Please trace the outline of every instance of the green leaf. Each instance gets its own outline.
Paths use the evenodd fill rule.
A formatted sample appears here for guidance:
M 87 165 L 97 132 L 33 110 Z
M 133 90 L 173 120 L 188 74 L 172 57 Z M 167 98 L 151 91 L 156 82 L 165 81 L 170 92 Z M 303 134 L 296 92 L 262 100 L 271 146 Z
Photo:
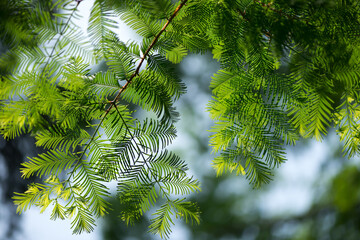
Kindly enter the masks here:
M 178 46 L 170 50 L 166 51 L 166 55 L 165 55 L 168 60 L 175 64 L 177 64 L 181 62 L 186 55 L 187 57 L 188 51 L 185 47 L 181 46 Z
M 22 177 L 28 178 L 34 175 L 41 177 L 45 175 L 59 175 L 63 170 L 67 170 L 73 167 L 77 160 L 78 160 L 78 156 L 71 153 L 67 153 L 56 150 L 51 150 L 46 153 L 41 154 L 37 157 L 29 158 L 31 160 L 22 164 L 21 173 L 22 171 Z

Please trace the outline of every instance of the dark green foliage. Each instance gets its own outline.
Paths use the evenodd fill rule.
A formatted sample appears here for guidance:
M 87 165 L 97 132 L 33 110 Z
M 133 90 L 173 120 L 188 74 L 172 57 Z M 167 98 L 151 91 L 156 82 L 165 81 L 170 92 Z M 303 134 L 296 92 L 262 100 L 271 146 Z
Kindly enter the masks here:
M 210 142 L 216 154 L 213 164 L 219 175 L 227 171 L 245 175 L 255 188 L 271 180 L 273 169 L 285 161 L 285 147 L 303 137 L 314 137 L 320 140 L 326 135 L 329 127 L 336 126 L 348 156 L 353 156 L 359 152 L 360 139 L 358 134 L 359 110 L 358 78 L 359 74 L 359 8 L 356 1 L 330 1 L 326 3 L 315 1 L 203 0 L 170 1 L 166 0 L 133 1 L 95 0 L 89 19 L 88 38 L 84 38 L 80 30 L 73 22 L 81 2 L 62 0 L 55 2 L 21 1 L 17 6 L 30 16 L 26 31 L 19 27 L 12 36 L 16 40 L 10 51 L 1 57 L 1 65 L 13 55 L 20 59 L 9 74 L 2 76 L 0 84 L 1 109 L 0 116 L 0 132 L 6 138 L 10 139 L 28 132 L 35 137 L 37 145 L 44 147 L 48 151 L 23 164 L 22 173 L 25 178 L 34 175 L 48 178 L 44 183 L 31 185 L 26 193 L 18 193 L 14 198 L 20 212 L 35 204 L 45 209 L 52 203 L 53 208 L 52 219 L 72 217 L 74 232 L 92 231 L 95 217 L 104 216 L 110 209 L 107 199 L 111 196 L 106 182 L 118 181 L 117 196 L 123 206 L 120 215 L 125 222 L 134 223 L 159 200 L 162 204 L 151 221 L 150 231 L 165 238 L 169 236 L 173 216 L 199 223 L 199 211 L 195 204 L 184 199 L 180 200 L 172 195 L 186 195 L 200 190 L 198 181 L 188 176 L 186 164 L 178 157 L 165 149 L 177 135 L 173 125 L 180 116 L 173 104 L 186 90 L 174 68 L 189 52 L 198 53 L 212 51 L 214 58 L 220 62 L 221 70 L 213 76 L 210 86 L 214 96 L 208 107 L 211 116 L 215 121 Z M 121 43 L 114 31 L 117 25 L 113 17 L 119 17 L 140 36 L 140 42 Z M 153 113 L 157 116 L 140 121 L 134 117 L 133 104 Z M 89 71 L 93 63 L 106 63 L 107 68 L 97 72 Z M 35 45 L 27 46 L 24 31 L 37 41 Z
M 355 116 L 349 118 L 350 122 L 346 123 L 349 111 L 345 114 L 344 106 L 358 102 L 357 94 L 358 82 L 355 72 L 357 72 L 358 41 L 354 37 L 359 30 L 358 9 L 353 1 L 335 1 L 326 5 L 305 1 L 298 5 L 282 1 L 223 1 L 198 1 L 201 9 L 212 8 L 216 12 L 203 21 L 215 23 L 202 31 L 207 32 L 211 29 L 210 36 L 214 45 L 213 55 L 220 61 L 223 69 L 213 77 L 211 85 L 215 99 L 210 102 L 209 109 L 213 118 L 217 121 L 211 141 L 215 151 L 221 154 L 215 158 L 214 166 L 220 175 L 225 170 L 232 171 L 236 170 L 237 174 L 245 174 L 255 187 L 270 181 L 271 169 L 285 161 L 284 149 L 287 144 L 293 144 L 301 137 L 315 137 L 320 140 L 326 134 L 329 127 L 337 125 L 342 139 L 346 142 L 345 150 L 351 157 L 360 150 L 353 132 L 357 121 Z M 213 3 L 205 6 L 204 2 Z

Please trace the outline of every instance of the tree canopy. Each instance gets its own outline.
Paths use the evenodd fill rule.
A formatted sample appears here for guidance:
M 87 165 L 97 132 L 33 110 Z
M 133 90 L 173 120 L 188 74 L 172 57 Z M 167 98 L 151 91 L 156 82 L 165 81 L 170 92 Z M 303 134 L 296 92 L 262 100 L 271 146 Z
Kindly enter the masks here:
M 37 146 L 43 147 L 46 151 L 22 164 L 21 173 L 25 179 L 36 175 L 42 181 L 29 185 L 27 191 L 15 194 L 14 199 L 20 213 L 35 204 L 43 211 L 51 205 L 53 219 L 71 218 L 74 233 L 93 230 L 96 217 L 105 216 L 111 209 L 108 182 L 117 182 L 116 197 L 121 204 L 120 217 L 125 223 L 132 224 L 151 208 L 157 208 L 149 230 L 165 238 L 169 236 L 174 217 L 193 223 L 200 223 L 200 211 L 196 203 L 187 200 L 186 195 L 200 191 L 200 182 L 189 175 L 186 162 L 166 148 L 176 136 L 175 124 L 180 116 L 173 103 L 187 91 L 175 68 L 189 53 L 211 53 L 222 67 L 209 81 L 213 96 L 208 105 L 208 111 L 215 124 L 211 131 L 210 143 L 215 154 L 213 165 L 218 175 L 230 172 L 245 176 L 255 188 L 271 181 L 274 168 L 286 161 L 285 148 L 303 138 L 323 139 L 330 127 L 336 128 L 344 147 L 344 154 L 351 157 L 359 153 L 359 53 L 359 2 L 335 0 L 328 1 L 236 0 L 184 0 L 180 1 L 160 0 L 95 0 L 91 8 L 86 35 L 73 21 L 77 17 L 78 9 L 88 1 L 53 1 L 24 0 L 8 1 L 3 8 L 12 10 L 6 16 L 9 22 L 0 25 L 9 50 L 1 55 L 0 109 L 0 132 L 7 140 L 29 133 L 35 138 Z M 118 17 L 141 36 L 141 41 L 121 42 L 115 30 L 118 26 Z M 139 111 L 152 113 L 143 118 L 138 115 Z

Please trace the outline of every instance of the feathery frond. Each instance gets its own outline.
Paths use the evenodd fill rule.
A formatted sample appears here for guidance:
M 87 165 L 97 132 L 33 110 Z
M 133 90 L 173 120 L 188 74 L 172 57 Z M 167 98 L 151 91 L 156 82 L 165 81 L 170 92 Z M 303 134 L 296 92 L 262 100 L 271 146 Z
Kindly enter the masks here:
M 12 1 L 17 10 L 7 23 L 0 25 L 1 42 L 10 48 L 0 56 L 0 134 L 8 139 L 31 133 L 45 152 L 24 162 L 21 169 L 23 177 L 37 176 L 45 179 L 41 183 L 31 184 L 24 193 L 16 193 L 14 199 L 19 214 L 33 205 L 39 206 L 42 212 L 52 206 L 51 219 L 71 218 L 74 233 L 91 232 L 95 225 L 95 218 L 104 216 L 110 209 L 108 198 L 112 197 L 105 183 L 115 180 L 118 184 L 117 197 L 122 202 L 121 217 L 127 224 L 132 224 L 151 209 L 157 208 L 157 201 L 164 200 L 151 221 L 150 232 L 159 234 L 163 238 L 168 238 L 175 218 L 183 218 L 186 222 L 199 223 L 199 210 L 195 203 L 173 197 L 200 191 L 199 182 L 187 174 L 187 163 L 166 149 L 177 135 L 173 124 L 180 118 L 173 104 L 187 91 L 175 68 L 188 54 L 211 52 L 221 68 L 213 77 L 210 84 L 213 96 L 208 106 L 208 111 L 215 124 L 211 130 L 210 144 L 216 154 L 213 164 L 218 176 L 230 172 L 245 176 L 255 188 L 271 181 L 274 169 L 286 161 L 285 150 L 287 145 L 293 145 L 302 137 L 314 137 L 319 140 L 325 137 L 330 127 L 336 126 L 346 154 L 350 157 L 360 153 L 359 81 L 360 51 L 358 37 L 360 32 L 359 11 L 356 1 L 335 0 L 328 3 L 309 1 L 299 7 L 291 1 L 215 0 L 146 0 L 95 0 L 88 20 L 88 39 L 74 22 L 82 1 L 60 0 L 55 2 L 43 1 Z M 139 35 L 138 41 L 121 42 L 115 31 L 119 23 L 116 18 L 120 18 Z M 155 112 L 155 117 L 139 121 L 134 112 L 143 110 Z

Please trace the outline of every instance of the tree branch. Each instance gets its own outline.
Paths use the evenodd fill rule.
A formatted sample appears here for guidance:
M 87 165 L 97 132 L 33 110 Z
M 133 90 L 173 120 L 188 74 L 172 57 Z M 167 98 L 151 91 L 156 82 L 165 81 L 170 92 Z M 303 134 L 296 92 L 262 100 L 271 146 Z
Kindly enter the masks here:
M 181 9 L 186 3 L 189 0 L 185 0 L 180 3 L 180 4 L 175 10 L 168 20 L 157 35 L 156 35 L 151 43 L 145 52 L 139 63 L 138 67 L 136 68 L 135 73 L 133 73 L 127 82 L 120 90 L 116 96 L 111 102 L 112 103 L 108 109 L 107 112 L 112 108 L 113 104 L 117 102 L 121 94 L 128 86 L 132 81 L 137 74 L 138 76 L 141 67 L 145 59 L 149 54 L 149 53 L 151 50 L 155 45 L 162 34 L 166 29 L 171 22 L 176 16 Z
M 40 77 L 41 79 L 44 76 L 46 68 L 49 64 L 51 59 L 52 58 L 55 51 L 55 49 L 59 42 L 61 37 L 63 36 L 70 21 L 73 16 L 79 5 L 82 0 L 78 1 L 77 2 L 77 3 L 73 10 L 72 10 L 71 14 L 63 27 L 64 28 L 60 31 L 59 36 L 54 44 L 54 45 L 49 56 L 48 55 L 48 59 L 43 68 Z
M 69 181 L 72 175 L 73 175 L 77 168 L 77 164 L 80 162 L 86 151 L 95 137 L 98 131 L 104 120 L 114 106 L 116 109 L 116 102 L 119 100 L 120 96 L 126 89 L 132 81 L 136 75 L 138 75 L 141 67 L 145 59 L 149 54 L 149 53 L 156 43 L 162 34 L 166 29 L 171 22 L 176 16 L 181 9 L 186 3 L 189 0 L 183 0 L 170 17 L 160 31 L 154 38 L 152 42 L 149 46 L 145 52 L 138 65 L 135 71 L 131 76 L 125 85 L 121 88 L 116 96 L 113 100 L 109 102 L 110 104 L 105 113 L 101 118 L 99 123 L 96 129 L 91 138 L 85 147 L 83 152 L 79 158 L 74 168 L 70 174 L 68 181 Z M 77 5 L 79 5 L 79 1 Z

